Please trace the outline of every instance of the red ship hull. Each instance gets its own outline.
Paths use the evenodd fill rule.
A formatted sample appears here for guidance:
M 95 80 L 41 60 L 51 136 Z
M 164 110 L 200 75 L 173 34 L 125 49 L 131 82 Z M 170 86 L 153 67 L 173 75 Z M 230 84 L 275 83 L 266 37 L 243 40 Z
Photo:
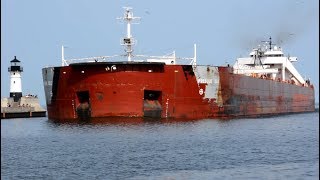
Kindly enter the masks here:
M 43 69 L 43 77 L 47 103 L 48 118 L 55 120 L 76 120 L 107 117 L 141 117 L 164 118 L 183 118 L 188 119 L 211 118 L 252 117 L 289 113 L 310 112 L 315 110 L 314 95 L 313 87 L 306 87 L 288 83 L 242 75 L 232 73 L 232 67 L 199 66 L 183 65 L 167 65 L 160 63 L 145 63 L 115 62 L 99 63 L 85 63 L 73 64 L 63 67 L 51 67 Z

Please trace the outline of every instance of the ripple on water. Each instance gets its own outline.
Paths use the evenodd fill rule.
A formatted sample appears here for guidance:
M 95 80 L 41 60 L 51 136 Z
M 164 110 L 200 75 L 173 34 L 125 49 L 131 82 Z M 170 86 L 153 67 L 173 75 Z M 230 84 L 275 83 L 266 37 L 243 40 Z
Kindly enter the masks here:
M 319 165 L 319 113 L 314 113 L 254 119 L 220 120 L 208 120 L 165 122 L 119 122 L 80 124 L 57 124 L 42 118 L 1 120 L 1 178 L 6 179 L 139 179 L 288 179 L 314 179 L 319 177 L 318 169 Z

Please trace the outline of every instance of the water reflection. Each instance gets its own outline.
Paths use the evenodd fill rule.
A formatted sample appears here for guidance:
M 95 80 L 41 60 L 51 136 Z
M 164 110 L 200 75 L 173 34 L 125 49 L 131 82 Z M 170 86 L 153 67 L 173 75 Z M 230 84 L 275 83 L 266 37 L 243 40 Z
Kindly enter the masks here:
M 267 119 L 281 118 L 285 118 L 289 116 L 294 116 L 300 114 L 306 114 L 315 113 L 313 112 L 305 112 L 303 113 L 289 114 L 277 115 L 273 115 L 258 117 L 245 117 L 247 118 L 241 117 L 236 117 L 209 119 L 196 119 L 174 118 L 166 118 L 168 119 L 163 118 L 159 119 L 160 118 L 152 118 L 130 117 L 111 117 L 95 118 L 91 118 L 87 120 L 69 119 L 58 120 L 48 119 L 48 123 L 52 124 L 53 125 L 66 125 L 64 124 L 73 125 L 132 125 L 155 124 L 165 124 L 188 123 L 193 123 L 206 120 L 209 121 L 214 121 L 219 124 L 226 125 L 236 121 L 246 120 L 246 121 L 250 120 Z
M 190 123 L 200 121 L 205 119 L 160 119 L 148 118 L 128 117 L 109 117 L 107 118 L 90 118 L 92 119 L 86 121 L 82 121 L 71 119 L 70 120 L 66 119 L 57 121 L 56 120 L 48 119 L 48 122 L 52 124 L 59 125 L 67 124 L 74 125 L 131 125 L 152 124 L 162 124 L 183 123 Z M 220 120 L 216 119 L 216 120 L 221 121 L 226 121 L 224 120 Z

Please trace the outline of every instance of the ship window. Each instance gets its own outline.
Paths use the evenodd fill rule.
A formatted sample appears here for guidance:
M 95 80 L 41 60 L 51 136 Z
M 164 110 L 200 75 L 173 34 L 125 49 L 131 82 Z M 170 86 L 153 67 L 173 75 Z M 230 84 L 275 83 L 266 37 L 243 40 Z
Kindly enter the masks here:
M 130 43 L 130 38 L 124 38 L 124 43 L 126 44 L 130 44 L 131 42 Z

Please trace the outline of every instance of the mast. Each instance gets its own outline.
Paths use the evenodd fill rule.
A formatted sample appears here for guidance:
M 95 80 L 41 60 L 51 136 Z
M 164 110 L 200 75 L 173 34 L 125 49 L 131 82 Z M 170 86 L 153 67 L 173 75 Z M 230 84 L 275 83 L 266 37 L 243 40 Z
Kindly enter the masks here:
M 270 35 L 269 40 L 269 50 L 273 49 L 272 48 L 272 40 Z
M 61 60 L 62 64 L 60 65 L 64 66 L 65 62 L 64 55 L 64 47 L 62 44 L 61 53 Z
M 131 34 L 131 24 L 132 24 L 134 20 L 140 20 L 140 17 L 134 17 L 132 11 L 131 12 L 132 8 L 130 7 L 124 7 L 125 11 L 124 16 L 122 17 L 117 18 L 117 19 L 122 20 L 127 22 L 127 36 L 122 39 L 120 44 L 124 46 L 125 46 L 125 50 L 127 54 L 128 60 L 128 61 L 132 61 L 132 55 L 133 49 L 132 47 L 135 43 L 135 41 Z
M 270 52 L 272 49 L 272 45 L 276 45 L 274 44 L 272 44 L 272 39 L 270 35 L 269 40 L 270 41 L 260 41 L 263 42 L 268 43 L 269 47 Z
M 194 52 L 193 65 L 195 66 L 197 62 L 197 57 L 196 50 L 197 52 L 196 48 L 196 44 L 194 44 Z

